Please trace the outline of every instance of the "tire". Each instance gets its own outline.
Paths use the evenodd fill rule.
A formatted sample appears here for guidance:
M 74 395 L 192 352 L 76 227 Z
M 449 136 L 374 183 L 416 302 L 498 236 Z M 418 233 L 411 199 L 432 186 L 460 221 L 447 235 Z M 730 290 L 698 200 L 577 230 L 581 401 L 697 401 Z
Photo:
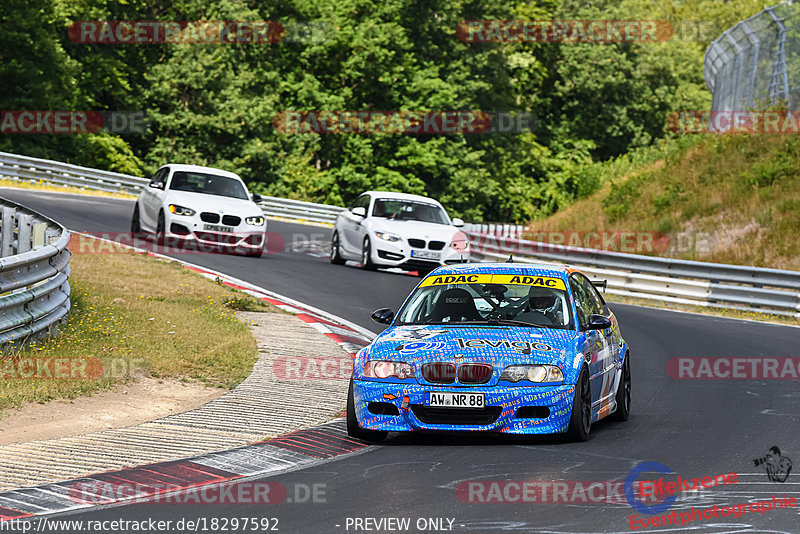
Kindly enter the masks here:
M 345 260 L 341 256 L 339 248 L 339 237 L 337 232 L 334 232 L 332 236 L 331 245 L 330 259 L 330 263 L 337 265 L 345 265 Z
M 162 246 L 165 244 L 165 221 L 163 212 L 160 212 L 158 216 L 156 231 L 155 240 L 157 245 Z
M 591 394 L 587 367 L 583 367 L 576 383 L 575 393 L 571 413 L 570 423 L 568 431 L 568 437 L 574 441 L 588 441 L 591 427 Z
M 612 420 L 619 421 L 628 421 L 630 414 L 631 377 L 630 368 L 630 356 L 628 352 L 625 356 L 623 365 L 621 382 L 619 386 L 615 397 L 616 403 L 616 410 L 611 416 Z
M 367 270 L 374 270 L 377 268 L 372 261 L 371 256 L 371 247 L 370 243 L 369 238 L 365 238 L 362 247 L 361 264 L 361 268 Z
M 130 230 L 131 234 L 137 234 L 141 233 L 141 226 L 140 222 L 139 207 L 136 202 L 131 221 Z
M 347 431 L 349 436 L 363 441 L 372 442 L 379 442 L 384 440 L 389 433 L 386 431 L 379 431 L 363 429 L 359 425 L 355 414 L 354 399 L 354 387 L 352 377 L 349 386 L 347 403 L 346 408 L 346 415 Z

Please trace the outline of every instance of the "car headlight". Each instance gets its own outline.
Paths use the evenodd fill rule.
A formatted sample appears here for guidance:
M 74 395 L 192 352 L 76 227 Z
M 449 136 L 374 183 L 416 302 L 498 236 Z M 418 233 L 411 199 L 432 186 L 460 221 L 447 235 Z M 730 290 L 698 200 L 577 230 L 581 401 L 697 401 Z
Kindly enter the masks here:
M 396 242 L 401 240 L 402 238 L 399 236 L 390 233 L 382 232 L 374 232 L 377 237 L 386 241 L 392 242 Z
M 412 378 L 415 376 L 412 367 L 407 362 L 402 362 L 375 360 L 370 360 L 365 362 L 363 369 L 363 373 L 365 377 L 383 379 L 393 377 L 400 379 Z
M 250 225 L 258 226 L 262 226 L 264 224 L 265 220 L 264 216 L 252 216 L 254 217 L 249 217 L 245 218 L 245 222 Z
M 517 383 L 522 380 L 526 380 L 537 383 L 554 382 L 560 382 L 564 380 L 563 372 L 558 366 L 548 365 L 515 365 L 506 367 L 499 379 Z
M 459 232 L 452 238 L 451 246 L 454 250 L 459 251 L 464 251 L 468 249 L 469 245 L 469 240 L 465 233 Z
M 183 216 L 193 216 L 195 213 L 195 211 L 189 208 L 174 204 L 169 204 L 168 207 L 170 212 L 176 215 Z

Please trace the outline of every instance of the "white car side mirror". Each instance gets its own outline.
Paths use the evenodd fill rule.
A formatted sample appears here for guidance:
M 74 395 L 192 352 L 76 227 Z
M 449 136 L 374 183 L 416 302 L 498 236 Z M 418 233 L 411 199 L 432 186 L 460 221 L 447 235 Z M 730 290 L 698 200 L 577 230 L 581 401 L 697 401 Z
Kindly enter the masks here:
M 358 216 L 361 217 L 365 217 L 366 215 L 366 209 L 362 206 L 359 206 L 355 207 L 351 210 L 353 214 Z
M 464 226 L 464 222 L 462 219 L 458 218 L 453 218 L 452 221 L 453 226 L 458 227 L 462 227 Z

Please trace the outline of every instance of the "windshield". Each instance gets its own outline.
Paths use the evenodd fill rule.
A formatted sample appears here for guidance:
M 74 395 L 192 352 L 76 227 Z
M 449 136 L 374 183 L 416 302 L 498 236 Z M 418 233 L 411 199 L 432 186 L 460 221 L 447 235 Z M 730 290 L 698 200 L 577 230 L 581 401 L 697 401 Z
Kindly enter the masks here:
M 374 204 L 372 216 L 394 220 L 409 220 L 440 224 L 450 224 L 446 214 L 442 208 L 434 204 L 396 199 L 377 199 Z
M 397 324 L 441 324 L 470 323 L 505 324 L 515 326 L 536 326 L 560 329 L 572 329 L 572 314 L 563 280 L 558 278 L 500 275 L 494 275 L 494 278 L 512 279 L 513 283 L 484 282 L 481 278 L 491 280 L 492 275 L 431 276 L 418 287 L 398 314 Z M 478 278 L 477 283 L 446 283 L 449 278 Z M 545 287 L 548 282 L 552 287 Z
M 244 187 L 240 181 L 229 177 L 204 173 L 181 171 L 176 171 L 173 175 L 170 186 L 170 190 L 201 193 L 247 200 L 248 196 Z

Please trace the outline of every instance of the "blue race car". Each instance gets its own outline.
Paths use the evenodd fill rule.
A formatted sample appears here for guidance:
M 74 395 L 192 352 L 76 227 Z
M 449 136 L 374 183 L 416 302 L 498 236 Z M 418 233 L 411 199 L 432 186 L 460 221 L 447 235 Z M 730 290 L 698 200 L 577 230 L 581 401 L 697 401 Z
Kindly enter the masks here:
M 391 326 L 355 356 L 347 407 L 348 435 L 367 441 L 381 441 L 389 431 L 485 431 L 518 434 L 544 434 L 567 433 L 573 440 L 584 441 L 589 437 L 591 424 L 609 415 L 623 421 L 629 418 L 631 382 L 628 346 L 621 336 L 617 320 L 594 285 L 584 274 L 565 266 L 501 263 L 445 266 L 423 278 L 396 315 L 387 308 L 374 311 L 372 319 Z

